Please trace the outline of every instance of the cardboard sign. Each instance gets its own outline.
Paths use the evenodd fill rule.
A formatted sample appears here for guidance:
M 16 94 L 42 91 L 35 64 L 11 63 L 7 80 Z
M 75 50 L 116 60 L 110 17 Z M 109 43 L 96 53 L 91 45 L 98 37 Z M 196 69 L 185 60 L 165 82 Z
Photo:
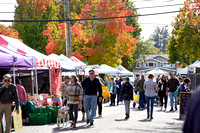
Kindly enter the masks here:
M 189 104 L 192 94 L 191 92 L 181 92 L 180 95 L 180 111 L 179 115 L 180 119 L 182 115 L 183 117 L 187 108 L 188 103 Z
M 15 108 L 12 114 L 13 118 L 14 126 L 14 130 L 17 131 L 23 128 L 22 123 L 22 114 L 21 107 L 19 107 L 19 113 L 18 115 L 15 111 Z

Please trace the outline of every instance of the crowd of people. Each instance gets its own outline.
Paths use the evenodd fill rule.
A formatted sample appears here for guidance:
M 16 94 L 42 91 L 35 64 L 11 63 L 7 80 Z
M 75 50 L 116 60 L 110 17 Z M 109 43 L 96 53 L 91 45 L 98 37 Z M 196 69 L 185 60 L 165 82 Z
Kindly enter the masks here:
M 138 109 L 143 110 L 147 109 L 147 119 L 153 119 L 153 110 L 155 101 L 160 104 L 161 110 L 165 111 L 167 110 L 168 96 L 170 100 L 170 108 L 171 106 L 170 112 L 177 111 L 178 99 L 178 95 L 175 95 L 175 93 L 178 89 L 178 93 L 182 92 L 186 92 L 190 91 L 189 87 L 190 79 L 188 78 L 183 79 L 182 77 L 176 78 L 171 72 L 169 80 L 167 75 L 158 76 L 155 82 L 153 74 L 148 74 L 147 81 L 144 75 L 137 75 L 136 74 L 136 79 L 132 85 L 128 77 L 124 78 L 120 77 L 112 77 L 110 78 L 105 76 L 101 78 L 95 76 L 94 70 L 89 70 L 89 77 L 85 78 L 80 84 L 76 76 L 64 76 L 65 82 L 61 85 L 61 89 L 63 96 L 63 104 L 65 105 L 67 104 L 70 108 L 70 118 L 72 121 L 72 127 L 76 127 L 77 118 L 79 106 L 82 104 L 82 115 L 83 113 L 82 121 L 86 121 L 88 124 L 93 125 L 94 123 L 94 119 L 96 116 L 96 110 L 98 109 L 97 114 L 98 112 L 98 117 L 102 117 L 102 103 L 105 102 L 105 103 L 110 102 L 110 106 L 114 106 L 119 105 L 119 103 L 123 101 L 125 108 L 125 119 L 128 119 L 130 116 L 130 104 L 133 100 L 135 95 L 139 95 Z M 102 86 L 108 87 L 110 93 L 110 97 L 103 100 L 102 91 Z M 133 103 L 133 108 L 136 108 L 137 103 Z M 84 118 L 86 113 L 86 119 Z
M 98 117 L 102 117 L 102 102 L 110 102 L 110 106 L 114 106 L 119 105 L 120 102 L 123 102 L 125 107 L 125 119 L 129 119 L 130 115 L 130 104 L 134 99 L 134 95 L 139 95 L 138 109 L 143 110 L 147 109 L 147 119 L 153 119 L 153 115 L 154 103 L 155 101 L 159 103 L 161 110 L 166 111 L 167 107 L 168 99 L 169 96 L 170 102 L 171 112 L 176 111 L 178 103 L 178 99 L 181 92 L 190 92 L 189 86 L 190 82 L 191 82 L 189 78 L 184 78 L 180 77 L 176 78 L 171 72 L 169 80 L 167 75 L 158 76 L 155 82 L 153 74 L 149 74 L 146 80 L 144 75 L 136 75 L 136 79 L 132 85 L 128 77 L 124 78 L 120 77 L 112 77 L 110 78 L 105 76 L 102 78 L 95 76 L 94 70 L 89 70 L 89 77 L 85 78 L 83 81 L 79 82 L 77 77 L 73 75 L 64 77 L 64 81 L 60 88 L 62 95 L 63 106 L 69 106 L 69 111 L 70 119 L 72 120 L 71 127 L 76 128 L 76 126 L 78 115 L 78 111 L 81 107 L 82 111 L 82 121 L 86 121 L 87 124 L 94 125 L 94 119 L 96 116 L 97 106 L 98 108 Z M 18 112 L 18 105 L 22 106 L 25 102 L 27 97 L 25 90 L 21 84 L 19 79 L 16 80 L 16 86 L 12 83 L 12 79 L 10 75 L 6 74 L 3 78 L 3 82 L 0 88 L 0 120 L 2 119 L 4 112 L 6 115 L 6 133 L 10 133 L 11 117 L 11 109 L 13 100 L 14 98 L 17 114 Z M 109 98 L 104 99 L 102 95 L 102 86 L 108 87 L 110 94 Z M 137 103 L 133 103 L 133 108 L 136 108 Z M 162 109 L 164 105 L 164 110 Z

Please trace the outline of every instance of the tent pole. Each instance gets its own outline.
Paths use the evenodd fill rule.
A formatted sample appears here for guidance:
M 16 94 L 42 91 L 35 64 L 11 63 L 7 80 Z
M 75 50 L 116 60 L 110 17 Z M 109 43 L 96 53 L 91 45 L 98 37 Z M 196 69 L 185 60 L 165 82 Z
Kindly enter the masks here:
M 32 86 L 32 94 L 34 97 L 34 78 L 33 67 L 31 73 Z
M 39 102 L 38 89 L 38 83 L 37 70 L 35 65 L 35 75 L 36 87 L 35 86 L 36 91 L 36 95 L 37 101 L 38 106 L 39 106 Z
M 52 90 L 51 77 L 51 67 L 49 67 L 49 76 L 50 88 L 50 94 L 52 100 Z
M 14 82 L 13 82 L 16 86 L 16 75 L 15 70 L 16 62 L 16 58 L 14 58 L 13 71 L 13 78 Z

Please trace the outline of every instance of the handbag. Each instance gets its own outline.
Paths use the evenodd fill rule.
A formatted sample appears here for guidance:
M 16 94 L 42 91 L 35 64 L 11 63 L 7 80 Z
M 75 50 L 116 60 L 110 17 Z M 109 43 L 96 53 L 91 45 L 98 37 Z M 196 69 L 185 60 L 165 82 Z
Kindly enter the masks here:
M 175 96 L 179 97 L 180 91 L 180 85 L 178 88 L 174 93 Z
M 122 95 L 122 99 L 129 100 L 130 100 L 130 95 L 126 93 L 125 93 L 123 94 Z
M 140 102 L 139 101 L 139 97 L 141 97 L 137 94 L 135 94 L 133 102 L 136 103 Z
M 79 101 L 79 96 L 75 95 L 78 93 L 76 93 L 78 89 L 77 90 L 77 86 L 76 84 L 75 94 L 74 101 Z

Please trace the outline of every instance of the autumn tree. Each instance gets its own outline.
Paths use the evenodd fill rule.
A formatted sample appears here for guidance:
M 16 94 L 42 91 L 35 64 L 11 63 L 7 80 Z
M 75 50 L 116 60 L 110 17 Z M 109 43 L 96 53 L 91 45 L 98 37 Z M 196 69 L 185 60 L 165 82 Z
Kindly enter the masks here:
M 116 18 L 118 19 L 106 20 L 88 21 L 84 21 L 84 25 L 77 22 L 71 27 L 72 37 L 72 47 L 73 55 L 77 57 L 83 61 L 87 61 L 90 64 L 107 64 L 115 67 L 122 63 L 121 59 L 126 55 L 132 55 L 132 51 L 133 51 L 137 42 L 139 42 L 130 34 L 136 29 L 131 25 L 126 25 L 127 18 Z M 105 18 L 123 16 L 128 16 L 132 14 L 132 10 L 115 10 L 118 9 L 126 9 L 126 2 L 122 2 L 119 0 L 99 0 L 97 4 L 90 6 L 88 3 L 85 7 L 81 9 L 81 13 L 79 16 L 80 19 L 97 18 Z M 44 31 L 43 34 L 48 36 L 49 42 L 46 48 L 48 54 L 55 53 L 63 53 L 62 49 L 58 49 L 66 44 L 62 42 L 65 38 L 61 35 L 64 35 L 64 24 L 62 23 L 57 27 L 51 28 L 51 26 L 47 25 L 47 30 Z
M 1 24 L 0 25 L 0 35 L 8 36 L 14 38 L 18 39 L 18 35 L 19 35 L 18 31 L 14 29 L 11 27 L 7 27 Z
M 135 7 L 134 2 L 128 1 L 126 4 L 126 8 L 128 9 L 132 9 L 132 14 L 131 12 L 130 16 L 137 16 L 135 17 L 131 17 L 127 18 L 126 23 L 127 25 L 131 25 L 136 28 L 135 29 L 132 33 L 131 31 L 130 33 L 132 36 L 133 37 L 139 40 L 140 38 L 141 33 L 142 29 L 141 29 L 139 24 L 138 23 L 138 16 L 137 18 L 138 13 L 136 8 Z M 136 63 L 133 57 L 135 50 L 133 50 L 132 53 L 132 55 L 124 55 L 122 59 L 122 65 L 127 69 L 131 71 L 132 71 L 135 63 Z M 136 45 L 138 45 L 137 43 Z
M 200 2 L 195 0 L 187 0 L 184 4 L 183 11 L 179 13 L 176 17 L 174 22 L 172 24 L 173 26 L 172 35 L 170 38 L 169 44 L 167 48 L 167 50 L 169 54 L 170 62 L 173 63 L 177 62 L 177 61 L 184 66 L 188 65 L 194 62 L 195 61 L 200 59 L 200 41 L 199 43 L 200 37 L 200 19 L 199 12 Z
M 17 20 L 37 20 L 54 19 L 58 19 L 59 9 L 59 4 L 56 4 L 55 0 L 17 0 L 17 2 L 18 6 L 16 7 L 14 19 Z M 47 22 L 31 22 L 27 23 L 19 22 L 15 22 L 17 23 L 13 23 L 13 28 L 17 30 L 19 32 L 19 36 L 23 41 L 25 44 L 38 51 L 43 53 L 47 53 L 46 52 L 45 48 L 48 42 L 47 41 L 47 37 L 42 34 L 42 32 L 48 28 L 46 26 Z

